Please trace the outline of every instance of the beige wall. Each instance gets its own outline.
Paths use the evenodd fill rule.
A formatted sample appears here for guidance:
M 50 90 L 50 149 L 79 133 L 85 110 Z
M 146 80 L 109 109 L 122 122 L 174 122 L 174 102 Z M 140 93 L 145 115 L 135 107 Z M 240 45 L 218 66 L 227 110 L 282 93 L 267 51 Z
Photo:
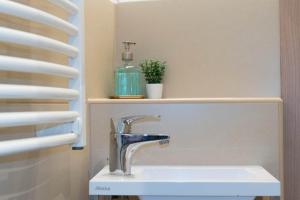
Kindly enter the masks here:
M 107 164 L 107 160 L 109 153 L 110 117 L 117 119 L 124 116 L 137 115 L 161 115 L 161 122 L 141 123 L 134 125 L 132 133 L 165 133 L 171 135 L 171 140 L 170 145 L 162 147 L 156 145 L 148 146 L 139 150 L 135 156 L 134 154 L 133 164 L 166 165 L 261 165 L 278 178 L 280 174 L 280 164 L 282 127 L 280 103 L 275 101 L 272 103 L 249 103 L 208 103 L 199 103 L 161 104 L 157 103 L 149 104 L 125 104 L 91 103 L 89 104 L 91 134 L 90 141 L 91 145 L 90 158 L 90 163 L 91 175 L 97 173 L 101 168 Z
M 0 200 L 7 200 L 12 199 L 19 200 L 83 200 L 88 199 L 88 147 L 83 151 L 72 151 L 69 146 L 65 146 L 56 148 L 0 158 Z M 86 59 L 87 93 L 88 97 L 99 97 L 104 96 L 109 81 L 106 81 L 104 74 L 111 70 L 113 40 L 114 16 L 114 7 L 110 0 L 86 0 Z M 49 76 L 18 73 L 10 73 L 0 72 L 0 79 L 1 83 L 21 83 L 41 85 L 62 86 L 66 86 L 66 79 Z M 27 48 L 20 46 L 4 44 L 0 43 L 0 54 L 18 56 L 43 60 L 59 63 L 66 63 L 67 59 L 63 56 L 46 51 Z M 66 41 L 66 36 L 59 31 L 27 21 L 4 15 L 0 15 L 0 25 L 30 31 L 64 41 Z M 15 104 L 0 102 L 0 112 L 11 111 L 50 110 L 64 110 L 67 106 L 54 104 L 48 105 L 36 104 L 38 105 Z M 36 127 L 21 127 L 19 128 L 0 129 L 0 140 L 27 137 L 33 137 L 35 132 Z M 29 3 L 33 6 L 46 10 L 63 18 L 65 17 L 65 13 L 56 7 L 50 5 L 47 1 L 35 0 L 20 0 L 19 2 Z
M 168 69 L 165 81 L 165 97 L 263 97 L 280 96 L 279 41 L 279 27 L 278 0 L 161 0 L 157 1 L 136 1 L 118 4 L 116 8 L 116 32 L 115 65 L 120 65 L 121 42 L 125 40 L 132 40 L 138 43 L 135 49 L 136 63 L 146 58 L 157 58 L 168 61 Z M 171 142 L 169 146 L 161 148 L 157 146 L 142 149 L 135 155 L 134 164 L 193 165 L 261 165 L 278 178 L 281 172 L 282 116 L 280 103 L 200 103 L 162 104 L 158 102 L 150 104 L 135 103 L 131 104 L 89 103 L 90 141 L 90 176 L 95 175 L 107 162 L 109 147 L 110 117 L 117 118 L 123 116 L 145 114 L 159 114 L 163 117 L 161 123 L 138 124 L 133 131 L 139 133 L 167 133 L 171 135 Z
M 135 49 L 136 61 L 139 62 L 146 58 L 157 58 L 168 62 L 168 69 L 165 80 L 165 97 L 237 97 L 280 96 L 279 43 L 279 25 L 278 0 L 169 0 L 161 0 L 157 1 L 140 1 L 117 4 L 116 31 L 117 36 L 115 62 L 120 63 L 121 42 L 125 40 L 132 40 L 138 43 Z
M 108 0 L 87 0 L 86 4 L 86 64 L 87 68 L 86 73 L 87 94 L 89 98 L 101 98 L 106 97 L 110 95 L 113 82 L 113 51 L 115 36 L 115 6 Z

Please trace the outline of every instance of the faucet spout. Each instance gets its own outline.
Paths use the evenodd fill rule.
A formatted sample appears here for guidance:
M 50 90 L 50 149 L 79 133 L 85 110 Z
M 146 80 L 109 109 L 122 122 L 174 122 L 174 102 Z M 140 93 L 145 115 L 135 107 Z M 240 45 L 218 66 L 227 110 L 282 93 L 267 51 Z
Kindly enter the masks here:
M 155 135 L 143 134 L 123 134 L 122 137 L 123 144 L 122 146 L 120 158 L 121 168 L 125 175 L 131 175 L 131 168 L 132 158 L 135 152 L 140 148 L 146 145 L 151 144 L 160 144 L 158 145 L 168 144 L 170 140 L 170 136 L 162 134 Z

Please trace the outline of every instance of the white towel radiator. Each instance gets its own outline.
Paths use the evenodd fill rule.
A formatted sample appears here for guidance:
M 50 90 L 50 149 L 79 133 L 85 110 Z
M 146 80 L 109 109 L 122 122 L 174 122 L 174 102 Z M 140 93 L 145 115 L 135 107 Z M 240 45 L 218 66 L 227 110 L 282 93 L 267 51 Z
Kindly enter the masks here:
M 84 29 L 83 25 L 84 17 L 84 0 L 48 0 L 48 2 L 65 10 L 69 16 L 69 20 L 65 20 L 39 9 L 13 1 L 7 0 L 0 0 L 0 13 L 39 23 L 57 29 L 66 33 L 69 38 L 68 43 L 63 42 L 36 34 L 5 27 L 0 27 L 0 42 L 22 45 L 51 51 L 62 54 L 68 57 L 69 61 L 68 66 L 45 61 L 2 55 L 0 55 L 0 71 L 12 71 L 16 72 L 45 74 L 64 77 L 69 79 L 69 88 L 62 88 L 24 85 L 0 84 L 0 99 L 25 99 L 36 100 L 43 99 L 44 101 L 51 100 L 63 100 L 68 101 L 69 111 L 21 112 L 10 112 L 0 113 L 0 128 L 32 125 L 49 124 L 55 124 L 55 126 L 37 131 L 36 137 L 16 139 L 12 140 L 0 141 L 0 156 L 8 155 L 62 145 L 68 144 L 72 145 L 73 149 L 82 149 L 85 145 L 85 102 L 84 79 Z

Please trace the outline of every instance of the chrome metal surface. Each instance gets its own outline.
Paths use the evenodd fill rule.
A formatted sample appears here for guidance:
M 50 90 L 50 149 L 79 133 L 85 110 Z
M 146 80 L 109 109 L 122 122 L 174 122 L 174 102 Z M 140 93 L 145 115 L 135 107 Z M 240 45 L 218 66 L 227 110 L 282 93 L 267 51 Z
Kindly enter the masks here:
M 127 134 L 131 132 L 131 130 L 132 124 L 137 123 L 149 121 L 160 121 L 160 116 L 158 115 L 139 115 L 135 116 L 132 116 L 124 117 L 119 120 L 118 120 L 116 132 L 124 134 Z
M 140 116 L 134 116 L 121 118 L 117 123 L 117 127 L 115 127 L 114 122 L 111 118 L 110 148 L 109 163 L 110 168 L 110 172 L 120 172 L 125 175 L 131 175 L 131 159 L 135 151 L 141 147 L 147 144 L 154 143 L 161 145 L 169 143 L 170 138 L 168 135 L 162 134 L 152 135 L 154 134 L 131 134 L 131 130 L 132 124 L 139 122 L 152 121 L 156 121 L 160 120 L 160 116 L 150 116 L 144 115 Z

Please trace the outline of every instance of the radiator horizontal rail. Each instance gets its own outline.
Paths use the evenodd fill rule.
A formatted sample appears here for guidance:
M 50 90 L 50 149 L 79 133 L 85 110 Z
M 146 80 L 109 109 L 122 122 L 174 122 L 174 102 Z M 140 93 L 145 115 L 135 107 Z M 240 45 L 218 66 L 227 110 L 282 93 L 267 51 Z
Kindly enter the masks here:
M 75 35 L 78 31 L 77 27 L 70 23 L 62 19 L 48 13 L 35 8 L 18 3 L 8 0 L 0 0 L 0 13 L 3 13 L 9 15 L 18 17 L 32 21 L 44 24 L 61 30 L 71 35 Z
M 17 30 L 4 27 L 0 27 L 0 41 L 10 43 L 22 45 L 49 50 L 64 54 L 65 55 L 73 57 L 76 57 L 78 53 L 78 49 L 75 47 L 54 39 L 31 33 Z
M 27 126 L 45 124 L 64 123 L 69 122 L 73 122 L 79 117 L 79 113 L 74 111 L 51 111 L 47 112 L 6 112 L 0 113 L 0 128 L 12 127 L 23 126 Z
M 20 139 L 4 141 L 0 141 L 0 156 L 4 156 L 11 155 L 19 153 L 26 152 L 43 149 L 64 145 L 70 144 L 74 143 L 77 139 L 78 135 L 74 133 L 67 133 L 63 134 L 55 135 L 42 137 L 28 138 Z
M 76 14 L 79 10 L 78 6 L 77 5 L 73 3 L 68 0 L 47 0 L 50 2 L 62 8 L 68 12 L 72 14 Z
M 78 97 L 80 93 L 76 90 L 63 88 L 47 87 L 39 86 L 17 85 L 4 84 L 0 84 L 0 99 L 55 99 L 72 100 Z
M 7 56 L 0 55 L 0 70 L 7 71 L 23 72 L 30 73 L 36 73 L 52 75 L 60 76 L 70 78 L 74 78 L 79 76 L 79 72 L 78 70 L 74 68 L 69 66 L 63 65 L 47 62 L 30 59 L 29 59 Z
M 14 127 L 31 126 L 36 131 L 35 136 L 27 137 L 11 138 L 11 140 L 0 140 L 0 156 L 10 155 L 69 144 L 74 149 L 81 149 L 86 145 L 85 120 L 85 108 L 84 59 L 84 0 L 46 0 L 45 3 L 59 12 L 48 12 L 48 10 L 39 7 L 31 6 L 30 1 L 22 3 L 14 0 L 0 0 L 0 14 L 2 14 L 35 23 L 47 28 L 47 30 L 59 31 L 66 36 L 64 40 L 47 34 L 39 33 L 33 30 L 15 28 L 13 24 L 9 27 L 0 25 L 0 44 L 10 45 L 23 45 L 29 52 L 34 49 L 34 53 L 44 50 L 58 54 L 65 57 L 69 63 L 61 63 L 54 61 L 32 58 L 14 56 L 12 51 L 5 55 L 0 55 L 0 71 L 9 72 L 18 72 L 32 74 L 42 74 L 63 77 L 68 82 L 68 86 L 59 86 L 30 84 L 30 81 L 23 84 L 17 84 L 7 77 L 8 81 L 5 83 L 0 83 L 0 101 L 9 109 L 3 109 L 0 113 L 0 128 L 2 132 Z M 22 110 L 17 107 L 13 107 L 15 102 L 33 106 L 32 109 L 28 108 Z M 54 102 L 65 109 L 58 111 L 50 111 L 53 106 L 48 104 Z M 35 102 L 40 102 L 39 109 L 35 109 Z M 62 13 L 67 17 L 62 17 L 54 13 Z

